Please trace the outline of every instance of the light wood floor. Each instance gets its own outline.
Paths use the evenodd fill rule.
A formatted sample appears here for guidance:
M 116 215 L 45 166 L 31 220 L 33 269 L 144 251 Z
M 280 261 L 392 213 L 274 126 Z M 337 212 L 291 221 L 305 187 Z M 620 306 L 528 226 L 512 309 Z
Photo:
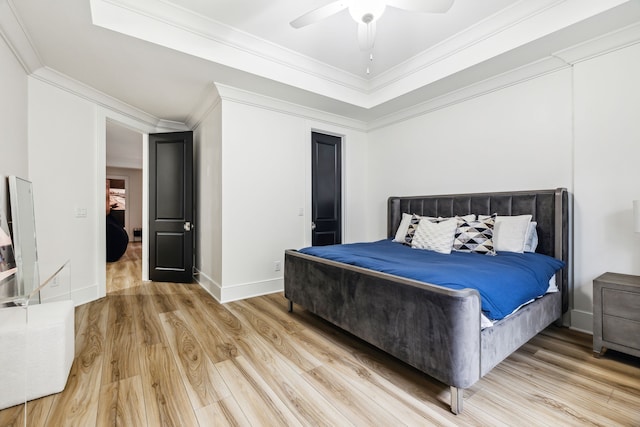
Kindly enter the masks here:
M 106 288 L 107 294 L 111 294 L 115 292 L 135 287 L 141 285 L 142 271 L 141 259 L 142 259 L 142 242 L 130 242 L 124 255 L 116 262 L 106 263 Z
M 390 357 L 297 307 L 292 315 L 287 312 L 285 299 L 279 294 L 220 305 L 196 284 L 140 283 L 139 255 L 131 254 L 108 267 L 110 292 L 106 298 L 76 308 L 76 356 L 65 391 L 28 403 L 28 426 L 279 426 L 300 425 L 349 426 L 429 426 L 434 425 L 467 426 L 617 426 L 640 426 L 640 359 L 609 351 L 601 360 L 592 357 L 591 336 L 553 327 L 541 333 L 465 392 L 464 413 L 456 416 L 449 412 L 449 388 Z M 23 425 L 21 406 L 0 411 L 0 426 Z

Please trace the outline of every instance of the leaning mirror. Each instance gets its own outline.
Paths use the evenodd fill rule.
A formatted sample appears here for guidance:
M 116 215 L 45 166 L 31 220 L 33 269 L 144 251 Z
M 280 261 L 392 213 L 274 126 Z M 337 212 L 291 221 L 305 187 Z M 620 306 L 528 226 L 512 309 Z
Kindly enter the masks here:
M 0 212 L 0 307 L 2 307 L 13 300 L 17 294 L 15 274 L 17 269 L 16 266 L 11 237 L 4 226 L 4 218 L 1 217 L 2 212 Z
M 14 176 L 9 176 L 9 187 L 11 211 L 11 219 L 13 234 L 14 252 L 17 270 L 17 286 L 19 294 L 27 296 L 39 287 L 39 276 L 34 209 L 32 183 L 27 180 Z M 29 303 L 40 303 L 40 297 L 37 292 Z

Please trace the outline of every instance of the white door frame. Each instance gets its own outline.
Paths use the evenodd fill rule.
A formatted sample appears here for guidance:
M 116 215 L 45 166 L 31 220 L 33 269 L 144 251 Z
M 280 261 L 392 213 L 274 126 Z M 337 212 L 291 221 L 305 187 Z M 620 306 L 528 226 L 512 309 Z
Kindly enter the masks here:
M 106 235 L 104 231 L 106 227 L 104 189 L 106 177 L 106 127 L 107 121 L 115 121 L 120 125 L 142 134 L 142 149 L 143 155 L 142 178 L 143 185 L 142 194 L 142 216 L 143 230 L 148 222 L 148 134 L 155 132 L 156 128 L 148 124 L 108 109 L 98 108 L 96 120 L 97 139 L 96 162 L 96 186 L 97 190 L 96 205 L 98 231 L 96 238 L 96 250 L 97 258 L 96 262 L 97 276 L 97 299 L 106 296 Z M 142 281 L 148 281 L 148 233 L 142 231 Z

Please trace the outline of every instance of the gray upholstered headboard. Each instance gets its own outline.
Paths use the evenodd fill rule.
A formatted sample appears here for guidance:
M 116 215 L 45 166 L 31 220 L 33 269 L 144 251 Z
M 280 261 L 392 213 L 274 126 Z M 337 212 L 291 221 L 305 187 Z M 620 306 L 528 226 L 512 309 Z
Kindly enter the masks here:
M 561 277 L 556 278 L 557 283 L 563 294 L 563 313 L 568 309 L 568 284 L 569 258 L 568 235 L 569 226 L 568 207 L 568 194 L 566 188 L 548 190 L 507 192 L 460 194 L 410 197 L 389 197 L 388 202 L 388 237 L 393 237 L 402 217 L 402 213 L 416 214 L 423 216 L 436 216 L 448 217 L 458 215 L 465 215 L 470 213 L 488 215 L 495 213 L 499 215 L 513 215 L 532 214 L 532 221 L 537 221 L 537 230 L 539 242 L 536 252 L 548 255 L 562 260 L 568 265 L 563 270 Z

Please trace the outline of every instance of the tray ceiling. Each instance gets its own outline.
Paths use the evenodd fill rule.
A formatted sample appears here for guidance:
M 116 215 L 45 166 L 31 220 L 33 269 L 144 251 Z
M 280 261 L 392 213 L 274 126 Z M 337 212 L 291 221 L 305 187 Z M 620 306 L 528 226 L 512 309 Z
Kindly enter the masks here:
M 0 14 L 13 13 L 33 51 L 32 55 L 22 54 L 32 72 L 42 68 L 58 72 L 164 120 L 187 122 L 196 106 L 211 90 L 215 82 L 361 120 L 371 120 L 528 64 L 551 58 L 564 65 L 553 53 L 640 21 L 640 3 L 633 0 L 457 0 L 445 14 L 412 13 L 388 7 L 378 22 L 375 44 L 371 52 L 359 50 L 356 32 L 357 25 L 346 10 L 319 22 L 296 30 L 288 23 L 306 12 L 330 2 L 325 0 L 60 0 L 52 3 L 35 0 L 0 0 Z M 0 20 L 0 30 L 11 34 L 10 28 Z

